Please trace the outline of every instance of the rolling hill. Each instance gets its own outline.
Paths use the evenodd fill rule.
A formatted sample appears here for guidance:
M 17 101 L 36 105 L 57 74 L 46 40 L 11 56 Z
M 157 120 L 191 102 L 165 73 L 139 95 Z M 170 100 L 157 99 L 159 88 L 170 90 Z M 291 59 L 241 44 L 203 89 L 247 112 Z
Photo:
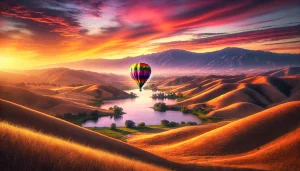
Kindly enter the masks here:
M 300 67 L 290 67 L 281 69 L 277 70 L 274 70 L 266 72 L 258 73 L 257 73 L 253 75 L 260 76 L 264 76 L 279 77 L 287 76 L 300 75 Z
M 183 100 L 168 106 L 173 107 L 186 107 L 191 110 L 195 107 L 214 110 L 208 117 L 237 118 L 244 117 L 264 109 L 265 108 L 269 108 L 286 102 L 297 101 L 300 99 L 299 93 L 300 91 L 300 77 L 296 75 L 279 77 L 265 76 L 252 76 L 254 75 L 244 76 L 239 75 L 235 76 L 225 76 L 212 75 L 208 76 L 204 76 L 192 77 L 186 76 L 182 79 L 181 77 L 169 78 L 163 82 L 159 82 L 154 85 L 159 89 L 175 93 L 181 93 L 185 96 Z M 184 80 L 183 82 L 177 81 L 176 80 Z
M 167 169 L 148 164 L 111 153 L 107 151 L 93 149 L 89 147 L 86 147 L 76 143 L 64 140 L 38 132 L 9 124 L 4 122 L 0 122 L 0 166 L 1 170 L 133 170 L 167 170 Z
M 86 85 L 74 88 L 72 91 L 75 92 L 92 96 L 93 97 L 99 97 L 105 100 L 110 99 L 118 99 L 127 98 L 131 98 L 131 96 L 127 93 L 119 89 L 112 86 L 102 85 L 96 84 L 98 85 Z
M 134 145 L 145 149 L 161 156 L 178 161 L 182 160 L 207 165 L 223 165 L 247 168 L 251 168 L 271 170 L 293 170 L 299 168 L 300 164 L 297 160 L 300 154 L 299 137 L 300 116 L 298 111 L 300 110 L 300 101 L 285 103 L 265 110 L 239 120 L 234 121 L 225 125 L 203 132 L 199 131 L 198 135 L 182 134 L 180 133 L 189 128 L 184 128 L 151 135 L 134 136 L 129 142 Z M 176 139 L 176 135 L 181 135 L 174 143 L 172 140 L 161 138 L 170 136 Z M 207 125 L 204 125 L 194 129 L 204 130 Z
M 70 123 L 60 119 L 53 117 L 49 115 L 5 100 L 0 99 L 0 120 L 3 121 L 3 120 L 12 124 L 42 132 L 47 135 L 54 135 L 59 138 L 67 140 L 83 145 L 106 151 L 112 153 L 118 154 L 124 156 L 128 158 L 137 158 L 141 161 L 167 167 L 176 168 L 180 170 L 187 169 L 200 169 L 207 170 L 213 168 L 219 168 L 217 167 L 211 167 L 188 165 L 184 165 L 172 162 L 135 147 L 134 147 L 123 142 L 106 136 L 87 129 Z
M 101 73 L 82 70 L 74 70 L 66 68 L 49 68 L 51 69 L 31 70 L 14 70 L 9 72 L 8 74 L 14 75 L 13 82 L 38 83 L 44 83 L 60 85 L 64 86 L 88 84 L 101 84 L 112 85 L 115 87 L 122 89 L 129 89 L 135 85 L 131 80 L 130 75 L 126 76 L 109 73 Z M 0 72 L 0 81 L 11 82 L 9 81 L 13 79 L 5 79 L 2 77 Z
M 210 117 L 227 118 L 240 118 L 245 117 L 250 115 L 261 111 L 265 109 L 261 107 L 251 103 L 245 102 L 238 102 L 220 109 L 210 112 L 210 113 L 206 115 Z
M 77 114 L 79 112 L 89 112 L 93 110 L 99 110 L 103 112 L 110 113 L 110 111 L 100 109 L 92 107 L 85 105 L 76 104 L 69 101 L 66 101 L 62 99 L 49 96 L 42 95 L 34 93 L 26 89 L 17 87 L 0 85 L 0 98 L 6 100 L 17 103 L 18 104 L 40 111 L 45 112 L 48 114 L 52 115 L 68 113 L 73 113 Z

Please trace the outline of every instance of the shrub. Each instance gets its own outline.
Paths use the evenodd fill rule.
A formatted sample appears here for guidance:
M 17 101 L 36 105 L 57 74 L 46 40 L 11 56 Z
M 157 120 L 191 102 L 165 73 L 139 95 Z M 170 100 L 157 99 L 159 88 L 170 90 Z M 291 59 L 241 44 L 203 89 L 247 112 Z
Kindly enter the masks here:
M 87 116 L 87 113 L 85 112 L 78 112 L 78 116 L 81 117 Z
M 187 124 L 183 121 L 180 123 L 183 125 Z
M 179 124 L 177 123 L 172 121 L 173 122 L 171 122 L 167 125 L 170 127 L 175 127 Z
M 132 92 L 130 92 L 130 96 L 133 98 L 136 98 L 137 96 L 138 95 Z
M 139 123 L 137 127 L 141 128 L 146 126 L 145 123 L 146 122 L 142 122 L 140 123 Z
M 192 110 L 192 113 L 200 115 L 199 114 L 207 115 L 205 114 L 207 114 L 212 110 L 210 109 L 204 109 L 196 107 L 195 106 Z
M 104 104 L 104 102 L 102 98 L 95 97 L 92 101 L 93 101 L 91 105 L 97 107 L 101 107 L 102 104 Z
M 197 114 L 199 113 L 200 109 L 198 107 L 194 107 L 192 110 L 192 113 Z
M 196 124 L 198 123 L 189 121 L 188 123 L 187 121 L 187 125 L 198 125 Z
M 97 110 L 93 110 L 95 111 L 92 111 L 90 115 L 94 117 L 99 117 L 99 111 Z
M 161 120 L 161 125 L 166 126 L 168 126 L 169 122 L 168 120 L 164 119 L 165 120 Z
M 183 98 L 183 94 L 179 92 L 177 95 L 177 98 Z
M 116 124 L 114 123 L 113 122 L 110 126 L 111 131 L 112 130 L 116 130 Z
M 126 120 L 125 122 L 125 126 L 128 128 L 132 128 L 135 127 L 135 123 L 131 120 Z
M 165 103 L 161 102 L 157 103 L 155 103 L 153 109 L 159 111 L 166 111 L 167 109 L 167 107 Z
M 120 107 L 116 105 L 114 105 L 114 106 L 109 108 L 109 110 L 113 110 L 114 112 L 114 114 L 123 114 L 123 108 Z
M 185 107 L 181 107 L 180 110 L 182 113 L 188 113 L 188 109 Z

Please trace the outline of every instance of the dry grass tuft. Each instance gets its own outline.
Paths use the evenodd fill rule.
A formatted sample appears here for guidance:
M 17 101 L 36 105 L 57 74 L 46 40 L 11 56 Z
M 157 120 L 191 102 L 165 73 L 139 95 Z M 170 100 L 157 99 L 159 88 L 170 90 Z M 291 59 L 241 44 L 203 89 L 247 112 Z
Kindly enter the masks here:
M 133 170 L 166 170 L 166 169 L 127 158 L 100 150 L 96 150 L 72 142 L 59 139 L 55 137 L 49 136 L 23 128 L 14 126 L 4 122 L 0 122 L 0 168 L 4 170 Z

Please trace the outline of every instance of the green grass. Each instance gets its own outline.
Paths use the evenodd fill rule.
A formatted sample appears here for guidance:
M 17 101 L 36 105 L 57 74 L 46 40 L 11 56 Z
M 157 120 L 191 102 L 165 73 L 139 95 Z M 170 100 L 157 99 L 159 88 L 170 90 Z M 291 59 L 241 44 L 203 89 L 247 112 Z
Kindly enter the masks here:
M 82 122 L 84 122 L 88 120 L 95 120 L 97 119 L 93 116 L 89 115 L 85 116 L 79 116 L 71 118 L 60 118 L 65 120 L 67 121 L 75 124 L 81 126 Z M 111 114 L 100 114 L 99 117 L 111 116 Z
M 80 117 L 77 117 L 65 119 L 63 119 L 69 122 L 73 123 L 77 125 L 80 125 L 81 127 L 82 122 L 89 120 L 93 120 L 95 118 L 92 116 L 84 116 Z
M 142 128 L 133 128 L 119 127 L 118 126 L 116 130 L 111 130 L 111 129 L 106 127 L 104 128 L 89 128 L 89 129 L 100 133 L 113 138 L 121 140 L 126 142 L 128 138 L 128 135 L 135 133 L 157 133 L 169 130 L 172 128 L 167 128 L 163 126 L 158 125 L 156 126 L 149 126 Z

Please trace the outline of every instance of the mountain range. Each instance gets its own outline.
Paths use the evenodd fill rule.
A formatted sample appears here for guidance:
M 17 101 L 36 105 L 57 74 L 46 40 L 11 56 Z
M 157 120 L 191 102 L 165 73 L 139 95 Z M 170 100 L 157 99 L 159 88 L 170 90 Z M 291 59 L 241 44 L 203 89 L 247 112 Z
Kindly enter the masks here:
M 129 57 L 118 59 L 87 59 L 80 61 L 55 64 L 53 65 L 41 66 L 41 68 L 51 68 L 62 67 L 74 69 L 80 69 L 99 72 L 105 72 L 122 73 L 127 72 L 131 64 L 141 62 L 147 63 L 151 66 L 153 73 L 162 73 L 170 75 L 187 74 L 215 74 L 213 73 L 222 74 L 230 74 L 245 73 L 279 69 L 284 67 L 299 66 L 300 64 L 300 54 L 282 54 L 263 51 L 257 51 L 238 48 L 226 48 L 221 50 L 212 52 L 202 53 L 196 53 L 183 50 L 173 49 L 162 52 L 155 53 L 133 57 Z

